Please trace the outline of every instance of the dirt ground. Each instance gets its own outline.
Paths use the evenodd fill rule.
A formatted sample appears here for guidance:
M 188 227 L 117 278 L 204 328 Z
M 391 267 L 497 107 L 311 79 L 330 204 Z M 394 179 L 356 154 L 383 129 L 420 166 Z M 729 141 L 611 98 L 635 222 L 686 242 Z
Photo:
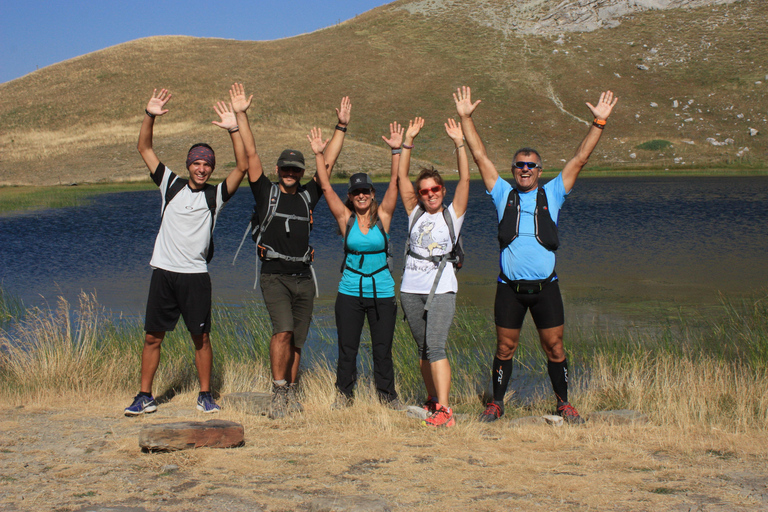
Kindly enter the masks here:
M 33 510 L 103 510 L 164 511 L 213 510 L 233 511 L 328 510 L 617 510 L 731 511 L 768 509 L 768 435 L 764 432 L 729 433 L 713 430 L 686 432 L 675 427 L 652 425 L 612 426 L 594 421 L 580 427 L 539 425 L 515 426 L 506 417 L 492 424 L 481 424 L 473 418 L 462 418 L 453 429 L 431 431 L 404 414 L 361 402 L 346 411 L 332 412 L 319 404 L 308 404 L 306 413 L 279 422 L 226 409 L 216 417 L 244 424 L 245 446 L 232 449 L 200 449 L 169 453 L 141 453 L 137 439 L 143 425 L 184 420 L 203 421 L 211 418 L 194 410 L 194 395 L 181 395 L 160 406 L 158 413 L 127 419 L 122 413 L 131 396 L 85 401 L 64 397 L 20 405 L 0 402 L 4 412 L 0 425 L 0 511 Z

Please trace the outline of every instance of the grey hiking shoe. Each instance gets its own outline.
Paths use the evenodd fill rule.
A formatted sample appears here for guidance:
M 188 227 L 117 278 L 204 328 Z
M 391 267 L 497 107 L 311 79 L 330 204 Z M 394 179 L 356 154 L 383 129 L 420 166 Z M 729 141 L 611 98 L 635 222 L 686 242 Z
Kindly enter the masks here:
M 351 407 L 353 403 L 353 398 L 344 394 L 340 392 L 337 392 L 335 401 L 331 405 L 331 410 L 342 410 Z
M 503 402 L 499 401 L 492 401 L 487 404 L 485 411 L 479 416 L 479 421 L 484 422 L 491 422 L 495 421 L 504 415 L 504 406 Z
M 398 399 L 400 398 L 395 398 L 388 401 L 381 402 L 388 408 L 397 411 L 405 411 L 409 408 Z
M 304 411 L 303 405 L 299 402 L 299 398 L 298 383 L 288 383 L 287 398 L 287 410 L 288 414 L 303 413 Z
M 288 412 L 288 396 L 289 388 L 288 384 L 278 385 L 273 383 L 272 395 L 268 413 L 268 417 L 271 419 L 279 419 L 285 417 Z

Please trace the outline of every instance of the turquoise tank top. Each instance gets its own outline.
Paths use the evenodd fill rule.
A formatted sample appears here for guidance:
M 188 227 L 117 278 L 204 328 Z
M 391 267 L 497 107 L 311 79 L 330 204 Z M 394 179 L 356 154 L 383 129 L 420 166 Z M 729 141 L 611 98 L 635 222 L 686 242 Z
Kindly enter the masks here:
M 347 267 L 354 269 L 364 274 L 370 274 L 387 265 L 386 254 L 382 253 L 361 255 L 347 254 L 345 262 L 346 266 L 341 279 L 338 288 L 339 293 L 352 296 L 360 296 L 361 275 L 351 271 Z M 389 241 L 389 235 L 384 233 L 375 225 L 364 235 L 360 230 L 356 219 L 347 237 L 347 245 L 351 250 L 360 251 L 372 251 L 383 250 L 385 246 L 385 235 Z M 375 279 L 376 294 L 378 298 L 395 297 L 395 282 L 388 268 L 370 277 L 362 277 L 362 285 L 363 297 L 374 298 L 373 289 Z

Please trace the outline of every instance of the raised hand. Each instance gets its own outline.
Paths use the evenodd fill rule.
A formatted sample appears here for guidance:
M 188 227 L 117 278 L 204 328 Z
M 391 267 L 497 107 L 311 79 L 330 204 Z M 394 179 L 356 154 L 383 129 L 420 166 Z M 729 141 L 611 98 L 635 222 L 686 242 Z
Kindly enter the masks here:
M 395 122 L 390 123 L 390 137 L 389 139 L 382 135 L 382 139 L 393 149 L 397 149 L 401 147 L 403 139 L 404 129 L 399 123 Z
M 453 97 L 456 105 L 457 113 L 462 117 L 470 117 L 474 111 L 481 102 L 481 100 L 478 100 L 472 104 L 471 95 L 471 89 L 467 86 L 463 86 L 457 89 L 457 93 L 453 93 Z
M 415 138 L 419 133 L 421 129 L 424 125 L 424 119 L 420 117 L 416 117 L 415 119 L 409 121 L 409 126 L 405 134 L 406 139 L 410 139 L 411 140 Z
M 238 126 L 235 113 L 234 112 L 231 104 L 228 104 L 220 100 L 213 108 L 220 118 L 220 121 L 211 121 L 215 125 L 228 130 L 236 128 Z
M 322 154 L 325 148 L 328 143 L 329 139 L 323 141 L 322 136 L 321 129 L 313 127 L 310 132 L 307 136 L 309 142 L 312 150 L 315 155 Z
M 147 105 L 146 110 L 151 114 L 155 116 L 162 116 L 170 110 L 164 108 L 167 102 L 171 99 L 172 95 L 167 89 L 162 89 L 159 93 L 154 88 L 152 96 Z
M 250 106 L 253 95 L 246 97 L 243 86 L 242 84 L 234 83 L 230 89 L 229 94 L 230 92 L 231 105 L 234 110 L 234 113 L 245 112 Z
M 614 106 L 615 106 L 619 99 L 612 94 L 611 90 L 601 93 L 599 100 L 596 106 L 594 106 L 588 102 L 586 104 L 593 114 L 596 119 L 601 120 L 606 120 L 610 115 Z
M 444 124 L 446 132 L 448 135 L 454 142 L 457 146 L 462 144 L 463 138 L 463 132 L 460 124 L 456 123 L 454 119 L 450 118 Z
M 339 124 L 345 126 L 349 124 L 351 117 L 351 102 L 348 96 L 344 96 L 341 101 L 340 108 L 336 108 L 337 115 Z

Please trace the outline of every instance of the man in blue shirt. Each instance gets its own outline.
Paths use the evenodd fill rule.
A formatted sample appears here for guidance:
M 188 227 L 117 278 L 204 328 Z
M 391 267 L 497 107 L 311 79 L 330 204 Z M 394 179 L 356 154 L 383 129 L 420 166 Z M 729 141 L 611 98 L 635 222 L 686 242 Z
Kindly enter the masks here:
M 500 262 L 501 273 L 498 279 L 494 311 L 497 334 L 497 350 L 492 366 L 493 401 L 489 402 L 479 420 L 493 422 L 504 414 L 504 398 L 512 370 L 512 359 L 517 348 L 525 314 L 529 309 L 540 336 L 541 345 L 548 358 L 548 371 L 557 400 L 557 412 L 567 422 L 577 424 L 584 421 L 568 400 L 567 362 L 563 345 L 564 319 L 563 305 L 555 270 L 555 251 L 558 245 L 557 222 L 560 208 L 601 137 L 607 119 L 618 100 L 611 91 L 602 93 L 596 106 L 586 103 L 595 118 L 577 152 L 557 177 L 539 188 L 542 165 L 541 157 L 535 149 L 525 147 L 518 150 L 513 159 L 514 186 L 499 177 L 498 171 L 488 157 L 471 116 L 481 101 L 472 102 L 470 87 L 463 86 L 454 96 L 466 142 L 478 167 L 487 190 L 494 202 L 499 220 Z

